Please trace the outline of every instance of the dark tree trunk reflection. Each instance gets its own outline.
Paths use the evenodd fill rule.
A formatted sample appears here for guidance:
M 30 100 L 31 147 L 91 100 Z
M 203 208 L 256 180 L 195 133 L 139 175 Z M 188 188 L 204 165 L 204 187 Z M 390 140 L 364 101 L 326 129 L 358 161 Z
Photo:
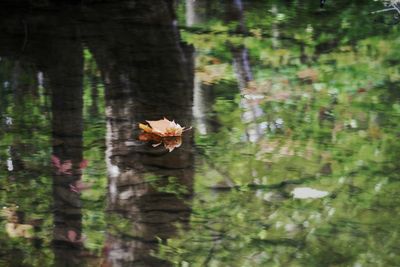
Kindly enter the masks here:
M 192 135 L 189 131 L 184 137 L 182 146 L 169 154 L 163 147 L 155 147 L 137 141 L 138 123 L 147 120 L 158 120 L 164 117 L 190 127 L 192 120 L 193 68 L 192 49 L 180 42 L 173 14 L 167 1 L 157 1 L 157 3 L 141 3 L 133 7 L 118 7 L 125 10 L 130 20 L 118 21 L 119 9 L 111 10 L 109 14 L 103 14 L 109 19 L 86 29 L 88 36 L 87 42 L 98 63 L 106 87 L 107 145 L 106 157 L 109 181 L 108 208 L 116 216 L 108 228 L 106 248 L 108 263 L 113 266 L 171 266 L 169 262 L 157 258 L 151 255 L 157 250 L 159 240 L 166 240 L 177 234 L 177 223 L 186 228 L 191 210 L 189 202 L 193 188 L 193 166 Z M 91 40 L 90 33 L 97 32 L 104 33 L 104 42 L 100 44 L 95 39 Z M 120 225 L 125 225 L 123 232 Z M 140 17 L 141 24 L 136 23 Z
M 155 0 L 150 2 L 120 3 L 109 3 L 106 9 L 101 4 L 86 7 L 81 13 L 67 6 L 51 15 L 35 17 L 35 13 L 5 26 L 5 32 L 20 32 L 17 38 L 1 40 L 0 45 L 12 57 L 21 55 L 21 62 L 32 62 L 41 73 L 38 82 L 51 94 L 52 118 L 53 206 L 54 222 L 52 243 L 55 266 L 83 266 L 82 217 L 80 193 L 71 189 L 82 177 L 80 166 L 83 158 L 83 77 L 83 41 L 95 58 L 105 85 L 107 125 L 107 158 L 109 183 L 108 208 L 115 216 L 111 216 L 106 236 L 105 253 L 109 264 L 113 266 L 170 266 L 169 262 L 157 258 L 152 253 L 158 250 L 159 239 L 164 241 L 178 234 L 178 225 L 187 229 L 191 211 L 190 200 L 193 190 L 194 161 L 192 131 L 184 134 L 182 146 L 170 153 L 162 147 L 154 147 L 136 140 L 139 130 L 137 126 L 139 122 L 167 118 L 185 126 L 192 126 L 193 70 L 193 48 L 180 42 L 172 1 Z M 97 88 L 93 86 L 91 94 L 93 100 L 92 113 L 97 114 Z M 19 75 L 21 65 L 15 65 L 14 74 Z M 86 21 L 77 27 L 77 21 Z M 121 231 L 122 224 L 128 227 Z
M 45 15 L 39 11 L 33 9 L 28 12 L 21 12 L 15 0 L 15 9 L 1 9 L 2 16 L 0 45 L 1 57 L 5 56 L 15 63 L 12 72 L 12 87 L 15 102 L 17 107 L 24 106 L 25 97 L 30 94 L 34 96 L 38 95 L 38 84 L 48 88 L 44 89 L 51 94 L 51 106 L 52 116 L 51 120 L 52 136 L 53 186 L 53 214 L 54 218 L 53 227 L 52 246 L 54 253 L 54 266 L 79 266 L 83 265 L 81 258 L 82 245 L 81 241 L 82 221 L 81 202 L 79 193 L 71 191 L 71 187 L 81 178 L 81 171 L 79 166 L 82 161 L 83 145 L 83 120 L 82 113 L 83 101 L 82 97 L 83 63 L 82 42 L 76 26 L 77 11 L 70 7 L 59 10 L 55 9 Z M 24 68 L 33 65 L 32 70 L 28 71 Z M 28 120 L 29 125 L 33 128 L 32 121 Z M 47 170 L 41 170 L 44 174 Z M 16 166 L 18 161 L 14 160 Z
M 82 162 L 83 146 L 83 119 L 82 115 L 83 103 L 82 95 L 83 91 L 82 87 L 83 63 L 82 48 L 80 40 L 67 38 L 51 39 L 50 52 L 45 63 L 45 75 L 52 93 L 52 122 L 53 152 L 52 156 L 53 168 L 54 225 L 53 234 L 53 243 L 56 266 L 81 266 L 82 234 L 82 218 L 80 194 L 71 190 L 71 186 L 81 179 L 80 163 Z M 76 29 L 64 26 L 60 32 L 66 36 L 74 36 Z

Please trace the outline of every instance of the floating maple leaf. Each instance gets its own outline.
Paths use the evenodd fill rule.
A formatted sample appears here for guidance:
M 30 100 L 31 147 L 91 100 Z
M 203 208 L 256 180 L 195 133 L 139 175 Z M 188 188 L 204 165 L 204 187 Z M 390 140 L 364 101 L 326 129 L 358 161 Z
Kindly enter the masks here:
M 143 130 L 144 132 L 153 134 L 157 135 L 161 137 L 171 136 L 178 137 L 176 136 L 181 136 L 183 132 L 188 130 L 192 128 L 191 127 L 187 128 L 183 127 L 175 122 L 176 121 L 169 121 L 168 119 L 164 118 L 165 119 L 154 121 L 145 121 L 149 124 L 147 125 L 140 123 L 139 124 L 139 128 Z
M 153 146 L 155 147 L 163 144 L 166 149 L 171 152 L 176 148 L 180 147 L 182 143 L 182 139 L 181 136 L 184 131 L 191 129 L 191 127 L 187 128 L 181 126 L 173 121 L 169 121 L 169 120 L 165 118 L 157 121 L 146 121 L 149 125 L 139 123 L 139 128 L 144 131 L 139 135 L 139 141 L 149 141 L 154 143 Z

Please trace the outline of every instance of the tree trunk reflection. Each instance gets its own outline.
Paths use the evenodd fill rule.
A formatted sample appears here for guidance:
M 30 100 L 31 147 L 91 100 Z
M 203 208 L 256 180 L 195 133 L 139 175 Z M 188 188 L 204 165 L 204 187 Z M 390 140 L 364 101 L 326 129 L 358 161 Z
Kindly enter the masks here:
M 229 45 L 233 56 L 233 63 L 240 91 L 243 97 L 240 103 L 243 110 L 242 119 L 244 123 L 248 124 L 246 131 L 248 140 L 252 142 L 258 141 L 262 136 L 264 132 L 263 126 L 256 121 L 263 115 L 263 111 L 258 102 L 256 89 L 250 63 L 248 51 L 244 45 Z M 243 5 L 241 0 L 230 0 L 227 4 L 227 20 L 231 22 L 237 22 L 236 32 L 243 34 L 247 32 L 244 21 L 243 12 Z
M 187 227 L 191 210 L 189 201 L 193 190 L 193 153 L 192 148 L 193 136 L 189 131 L 184 136 L 182 146 L 169 154 L 163 147 L 155 147 L 137 141 L 138 123 L 147 120 L 157 120 L 165 117 L 185 126 L 191 126 L 192 120 L 193 68 L 192 49 L 180 42 L 173 14 L 167 1 L 157 1 L 157 3 L 144 3 L 127 9 L 131 19 L 129 27 L 119 23 L 115 19 L 105 21 L 100 24 L 100 31 L 105 33 L 104 42 L 100 44 L 88 38 L 88 45 L 97 60 L 106 88 L 107 146 L 106 157 L 109 181 L 108 208 L 114 215 L 108 229 L 105 250 L 108 263 L 112 266 L 168 266 L 173 265 L 152 255 L 157 249 L 159 240 L 166 240 L 177 234 L 177 224 Z M 114 18 L 119 15 L 117 9 L 115 14 L 107 14 L 107 18 Z M 141 17 L 142 25 L 135 24 L 135 20 Z M 118 51 L 113 47 L 118 39 Z M 88 27 L 86 32 L 92 32 L 93 28 Z
M 53 234 L 53 243 L 56 266 L 81 266 L 82 235 L 82 218 L 80 194 L 71 190 L 71 186 L 81 179 L 81 171 L 78 167 L 82 161 L 83 145 L 82 137 L 83 131 L 83 123 L 82 112 L 83 104 L 82 93 L 83 59 L 81 42 L 77 39 L 66 39 L 61 38 L 51 41 L 51 51 L 46 62 L 45 72 L 52 95 L 52 122 L 53 152 L 52 156 L 53 168 L 54 225 Z M 75 35 L 74 27 L 64 27 L 62 33 L 68 36 Z M 68 163 L 72 164 L 68 168 Z

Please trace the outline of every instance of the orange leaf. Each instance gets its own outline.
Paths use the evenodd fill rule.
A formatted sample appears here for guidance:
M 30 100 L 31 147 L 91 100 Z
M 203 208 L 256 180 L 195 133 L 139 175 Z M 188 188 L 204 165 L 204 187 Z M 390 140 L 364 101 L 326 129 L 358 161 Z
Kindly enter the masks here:
M 169 121 L 168 119 L 164 118 L 165 119 L 154 121 L 147 121 L 152 129 L 152 133 L 162 136 L 181 136 L 184 129 L 183 127 L 173 121 Z
M 139 128 L 148 133 L 152 133 L 152 128 L 144 124 L 140 123 L 139 124 Z
M 176 123 L 165 118 L 164 119 L 155 121 L 146 121 L 149 125 L 150 126 L 140 123 L 139 124 L 139 128 L 143 130 L 143 131 L 147 133 L 151 133 L 157 135 L 161 137 L 172 136 L 181 136 L 184 131 L 189 129 L 191 128 L 186 128 Z

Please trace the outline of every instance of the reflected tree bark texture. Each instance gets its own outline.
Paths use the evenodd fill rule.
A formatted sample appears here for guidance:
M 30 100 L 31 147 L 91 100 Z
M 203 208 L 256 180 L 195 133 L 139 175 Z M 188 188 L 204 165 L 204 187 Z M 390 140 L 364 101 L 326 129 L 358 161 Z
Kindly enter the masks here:
M 168 1 L 158 1 L 149 3 L 141 2 L 131 6 L 119 5 L 105 13 L 103 19 L 99 16 L 100 23 L 93 22 L 93 25 L 85 29 L 88 47 L 92 51 L 100 69 L 105 83 L 107 128 L 106 145 L 106 159 L 109 179 L 108 208 L 115 216 L 116 222 L 109 225 L 105 247 L 107 262 L 110 266 L 172 266 L 169 262 L 157 258 L 151 254 L 157 250 L 159 240 L 165 241 L 178 233 L 177 224 L 187 227 L 191 211 L 190 200 L 193 190 L 194 158 L 192 148 L 193 137 L 191 132 L 185 133 L 181 147 L 169 153 L 162 147 L 155 148 L 150 145 L 136 141 L 139 133 L 138 123 L 147 120 L 158 120 L 164 117 L 177 122 L 184 126 L 190 126 L 192 122 L 193 71 L 192 48 L 180 42 L 172 7 Z M 104 42 L 100 43 L 90 37 L 92 33 L 104 33 Z M 128 225 L 128 230 L 119 231 L 119 224 Z M 93 9 L 93 14 L 102 14 Z M 126 14 L 123 19 L 119 14 Z
M 52 246 L 54 253 L 54 266 L 82 266 L 81 254 L 83 246 L 81 242 L 82 222 L 81 202 L 79 193 L 71 191 L 70 187 L 81 178 L 81 171 L 79 166 L 82 161 L 83 145 L 82 137 L 83 131 L 83 122 L 82 115 L 83 101 L 82 97 L 83 65 L 82 43 L 77 28 L 73 22 L 76 18 L 76 13 L 67 8 L 52 15 L 45 16 L 40 12 L 33 11 L 28 15 L 16 9 L 16 16 L 7 14 L 4 19 L 8 23 L 2 24 L 2 30 L 5 34 L 12 33 L 8 38 L 1 38 L 0 49 L 8 52 L 6 56 L 15 61 L 12 77 L 15 97 L 19 99 L 29 92 L 37 96 L 38 83 L 42 83 L 51 94 L 52 128 L 52 156 L 54 168 L 52 173 L 53 179 L 53 206 L 54 222 Z M 36 73 L 29 73 L 35 80 L 32 89 L 23 87 L 18 82 L 24 79 L 19 76 L 26 62 L 34 66 Z
M 77 35 L 77 29 L 72 25 L 68 24 L 59 26 L 60 38 L 49 40 L 48 60 L 44 64 L 44 72 L 48 85 L 51 89 L 52 109 L 52 122 L 53 152 L 52 156 L 53 168 L 54 225 L 53 234 L 53 243 L 56 266 L 79 266 L 83 264 L 80 259 L 82 247 L 81 237 L 82 229 L 82 218 L 80 194 L 71 190 L 71 186 L 81 179 L 80 164 L 83 158 L 83 97 L 83 58 L 81 42 Z

